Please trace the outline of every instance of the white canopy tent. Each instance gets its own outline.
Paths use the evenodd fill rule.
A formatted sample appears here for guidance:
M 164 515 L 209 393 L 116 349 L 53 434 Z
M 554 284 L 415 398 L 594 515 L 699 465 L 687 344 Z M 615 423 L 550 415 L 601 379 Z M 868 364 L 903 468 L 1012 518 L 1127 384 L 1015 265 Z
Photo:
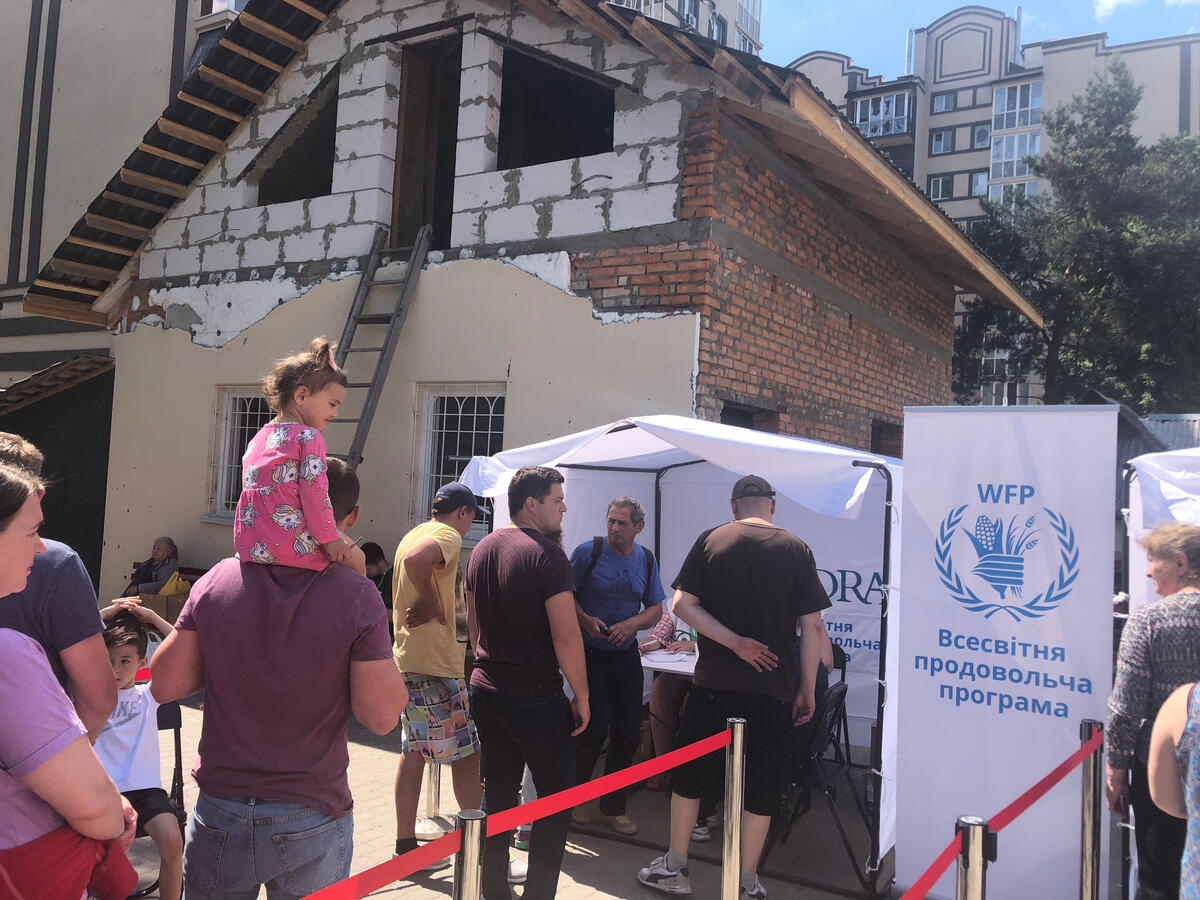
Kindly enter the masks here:
M 1130 492 L 1128 504 L 1126 569 L 1131 613 L 1154 598 L 1150 579 L 1144 576 L 1148 559 L 1137 541 L 1161 522 L 1174 521 L 1200 525 L 1200 447 L 1179 450 L 1145 454 L 1128 461 L 1130 473 L 1127 482 Z
M 639 540 L 656 551 L 664 581 L 671 582 L 698 533 L 730 519 L 729 494 L 733 482 L 745 473 L 765 477 L 777 492 L 776 523 L 803 538 L 813 549 L 825 588 L 834 604 L 825 617 L 833 639 L 849 651 L 851 733 L 857 744 L 868 745 L 871 723 L 882 719 L 880 737 L 872 746 L 871 769 L 884 774 L 873 837 L 872 864 L 894 845 L 894 705 L 885 705 L 881 686 L 885 669 L 887 622 L 886 585 L 895 579 L 898 548 L 890 547 L 890 531 L 897 523 L 898 506 L 890 502 L 901 472 L 899 460 L 832 445 L 671 415 L 628 418 L 593 429 L 471 460 L 460 479 L 481 497 L 503 498 L 513 474 L 524 465 L 556 466 L 565 477 L 567 511 L 562 545 L 568 550 L 604 531 L 604 519 L 610 499 L 624 494 L 640 499 L 646 510 L 646 527 Z M 495 505 L 495 526 L 508 522 L 507 506 L 501 498 Z

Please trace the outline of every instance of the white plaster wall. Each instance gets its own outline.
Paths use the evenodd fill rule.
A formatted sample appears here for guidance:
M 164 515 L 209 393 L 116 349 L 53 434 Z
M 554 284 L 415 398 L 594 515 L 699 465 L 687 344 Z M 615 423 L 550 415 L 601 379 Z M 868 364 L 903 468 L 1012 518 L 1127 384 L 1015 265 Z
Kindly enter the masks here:
M 696 314 L 638 318 L 606 324 L 596 319 L 589 301 L 566 293 L 506 262 L 456 261 L 424 270 L 402 335 L 360 469 L 365 510 L 357 533 L 392 548 L 410 525 L 410 482 L 413 464 L 414 406 L 418 382 L 499 382 L 507 384 L 505 446 L 517 446 L 635 414 L 661 413 L 692 414 L 698 325 Z M 317 334 L 339 335 L 357 279 L 322 282 L 217 350 L 196 346 L 184 330 L 142 326 L 113 340 L 116 369 L 101 596 L 112 596 L 124 586 L 129 563 L 159 534 L 171 534 L 179 544 L 184 565 L 208 565 L 232 553 L 232 525 L 205 521 L 215 432 L 217 385 L 254 385 L 273 359 L 298 350 Z M 331 426 L 325 435 L 333 452 L 344 452 L 350 437 L 348 426 Z M 564 267 L 545 257 L 523 262 L 550 277 Z M 154 440 L 145 439 L 145 410 L 155 409 Z M 367 309 L 384 309 L 391 299 L 378 288 Z M 345 415 L 356 414 L 349 400 Z

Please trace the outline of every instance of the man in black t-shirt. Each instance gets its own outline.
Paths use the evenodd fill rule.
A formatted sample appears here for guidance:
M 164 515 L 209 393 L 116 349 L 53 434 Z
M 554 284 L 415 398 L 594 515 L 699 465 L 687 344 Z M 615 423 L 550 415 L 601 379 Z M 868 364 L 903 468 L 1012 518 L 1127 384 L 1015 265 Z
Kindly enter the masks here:
M 515 472 L 508 491 L 511 526 L 498 529 L 481 540 L 470 556 L 465 583 L 469 630 L 476 657 L 469 688 L 470 706 L 481 744 L 480 773 L 484 782 L 483 811 L 491 815 L 516 806 L 523 770 L 528 765 L 540 796 L 555 793 L 574 785 L 574 737 L 585 730 L 591 717 L 581 634 L 576 620 L 571 567 L 562 547 L 548 536 L 560 531 L 565 510 L 562 474 L 551 468 L 530 465 Z M 528 900 L 553 900 L 565 847 L 569 813 L 564 811 L 533 823 L 527 878 L 523 895 Z M 483 853 L 483 900 L 508 900 L 508 847 L 511 831 L 489 836 Z M 575 697 L 568 702 L 561 685 L 564 674 Z
M 774 491 L 765 479 L 750 474 L 737 481 L 730 495 L 734 521 L 702 533 L 694 543 L 675 582 L 674 612 L 698 632 L 699 652 L 693 687 L 684 706 L 675 746 L 685 746 L 725 729 L 727 716 L 747 719 L 745 802 L 742 849 L 742 896 L 754 900 L 767 897 L 755 871 L 771 819 L 788 779 L 788 738 L 791 727 L 808 721 L 814 712 L 816 671 L 824 634 L 819 613 L 831 604 L 821 585 L 811 550 L 799 539 L 771 523 L 775 510 Z M 639 882 L 668 893 L 692 893 L 686 855 L 704 786 L 720 776 L 721 754 L 709 754 L 673 770 L 670 849 L 638 873 Z M 795 690 L 796 672 L 791 648 L 798 627 L 801 635 L 799 690 Z

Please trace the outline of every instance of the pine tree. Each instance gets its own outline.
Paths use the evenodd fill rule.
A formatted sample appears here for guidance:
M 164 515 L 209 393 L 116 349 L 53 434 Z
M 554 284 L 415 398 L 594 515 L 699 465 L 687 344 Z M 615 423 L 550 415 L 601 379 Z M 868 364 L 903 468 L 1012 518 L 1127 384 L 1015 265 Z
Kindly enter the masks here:
M 961 399 L 973 398 L 979 384 L 978 355 L 980 348 L 1008 350 L 1010 367 L 1043 376 L 1046 404 L 1074 402 L 1093 389 L 1128 403 L 1141 413 L 1194 410 L 1200 406 L 1200 357 L 1196 345 L 1200 332 L 1200 138 L 1169 136 L 1150 146 L 1140 145 L 1132 127 L 1142 91 L 1121 59 L 1115 58 L 1104 73 L 1090 80 L 1084 92 L 1043 117 L 1049 148 L 1032 162 L 1034 173 L 1050 183 L 1041 196 L 1009 204 L 985 202 L 986 217 L 971 232 L 976 241 L 1010 275 L 1044 316 L 1042 329 L 1020 315 L 972 300 L 956 336 L 955 389 Z

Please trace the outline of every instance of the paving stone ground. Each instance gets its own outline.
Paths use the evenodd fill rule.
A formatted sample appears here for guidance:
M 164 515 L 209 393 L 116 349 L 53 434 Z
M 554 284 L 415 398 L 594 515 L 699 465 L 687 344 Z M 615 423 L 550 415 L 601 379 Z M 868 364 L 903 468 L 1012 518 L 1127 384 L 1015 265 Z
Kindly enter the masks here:
M 394 845 L 395 815 L 393 801 L 393 785 L 399 744 L 398 731 L 381 739 L 352 722 L 351 730 L 349 780 L 355 803 L 355 854 L 351 872 L 359 872 L 390 859 Z M 560 900 L 650 900 L 664 896 L 637 883 L 636 870 L 660 852 L 574 831 L 569 835 L 558 892 Z M 431 900 L 451 895 L 452 864 L 383 889 L 372 895 L 390 900 Z M 195 758 L 202 714 L 194 700 L 183 706 L 182 740 L 185 775 L 185 798 L 189 808 L 196 798 L 196 786 L 186 774 Z M 771 900 L 824 900 L 841 896 L 770 879 L 763 880 Z M 696 898 L 719 898 L 720 871 L 717 866 L 693 860 L 692 879 Z M 153 876 L 157 861 L 151 840 L 136 840 L 131 858 L 140 871 Z M 653 826 L 665 826 L 666 801 L 659 795 L 642 795 L 638 803 L 641 818 L 656 817 L 652 810 L 661 808 L 662 822 L 651 822 Z M 164 784 L 169 784 L 173 753 L 168 733 L 162 734 L 162 768 Z M 457 810 L 447 770 L 442 785 L 442 814 L 452 816 Z M 719 839 L 702 849 L 719 854 Z M 662 831 L 661 827 L 650 828 L 643 824 L 643 833 Z M 513 896 L 520 897 L 521 889 L 516 887 Z

